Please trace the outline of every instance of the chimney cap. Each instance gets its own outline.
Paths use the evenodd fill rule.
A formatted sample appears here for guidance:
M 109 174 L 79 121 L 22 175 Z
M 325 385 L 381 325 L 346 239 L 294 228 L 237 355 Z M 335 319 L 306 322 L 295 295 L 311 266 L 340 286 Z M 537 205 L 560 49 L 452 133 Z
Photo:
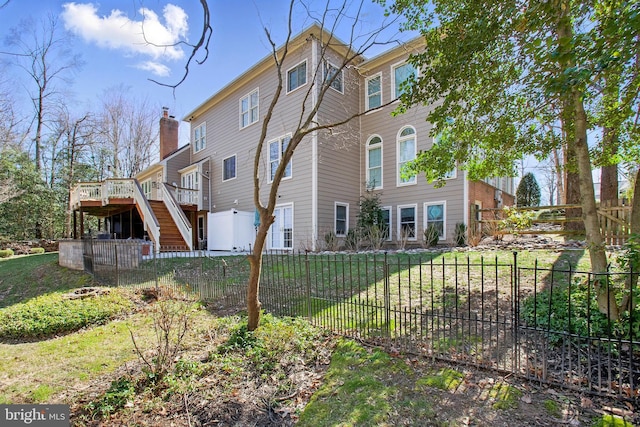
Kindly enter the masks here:
M 166 118 L 168 117 L 168 114 L 169 108 L 164 106 L 162 108 L 163 113 L 163 117 Z

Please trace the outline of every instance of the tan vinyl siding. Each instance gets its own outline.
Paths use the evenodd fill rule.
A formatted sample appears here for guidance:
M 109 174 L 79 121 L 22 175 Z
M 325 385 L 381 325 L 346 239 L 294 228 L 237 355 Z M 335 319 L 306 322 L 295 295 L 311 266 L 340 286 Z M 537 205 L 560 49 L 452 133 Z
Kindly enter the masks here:
M 191 147 L 190 146 L 185 149 L 178 152 L 172 156 L 166 159 L 166 168 L 165 175 L 167 183 L 171 184 L 175 182 L 179 187 L 180 183 L 180 175 L 177 171 L 187 166 L 191 163 L 190 158 Z
M 250 212 L 254 211 L 253 192 L 253 170 L 255 150 L 259 141 L 263 121 L 276 90 L 278 80 L 274 67 L 257 76 L 238 88 L 216 104 L 214 108 L 207 110 L 192 121 L 192 129 L 206 121 L 207 127 L 207 141 L 205 149 L 192 155 L 194 162 L 210 156 L 210 168 L 211 210 L 217 212 L 233 209 Z M 311 229 L 311 174 L 311 138 L 307 137 L 301 142 L 292 159 L 292 177 L 282 181 L 279 189 L 277 203 L 281 204 L 294 203 L 294 247 L 298 247 L 300 241 L 307 239 Z M 301 104 L 307 91 L 310 87 L 310 68 L 308 68 L 307 84 L 298 90 L 288 94 L 284 86 L 270 124 L 263 152 L 259 174 L 261 181 L 261 200 L 266 205 L 270 186 L 269 179 L 268 143 L 272 140 L 293 132 L 301 111 Z M 259 121 L 240 129 L 240 99 L 255 89 L 259 89 Z M 236 154 L 236 178 L 222 182 L 223 160 Z M 284 65 L 284 70 L 307 58 L 309 65 L 311 61 L 308 49 L 293 52 Z M 310 103 L 305 110 L 310 110 Z
M 325 131 L 319 132 L 318 156 L 318 238 L 322 243 L 325 233 L 335 230 L 335 202 L 349 204 L 348 228 L 355 228 L 360 192 L 360 180 L 359 119 L 357 118 L 347 124 L 331 131 Z M 318 115 L 320 123 L 338 122 L 358 113 L 359 109 L 359 77 L 353 68 L 345 69 L 343 80 L 344 95 L 332 89 L 328 90 Z
M 393 104 L 381 110 L 365 114 L 361 120 L 361 145 L 362 167 L 359 182 L 366 182 L 366 143 L 370 136 L 376 134 L 382 138 L 383 188 L 377 191 L 381 196 L 381 206 L 391 206 L 392 223 L 391 225 L 393 242 L 398 241 L 398 206 L 409 205 L 416 205 L 416 244 L 423 240 L 425 210 L 423 204 L 434 202 L 446 202 L 446 241 L 451 241 L 455 224 L 459 222 L 465 222 L 464 213 L 464 173 L 458 169 L 456 178 L 447 180 L 445 187 L 439 188 L 426 182 L 423 175 L 418 176 L 415 184 L 398 186 L 398 152 L 397 141 L 400 130 L 406 126 L 412 126 L 416 133 L 416 152 L 428 149 L 432 144 L 432 138 L 429 134 L 432 125 L 424 121 L 428 111 L 428 107 L 418 107 L 410 109 L 405 113 L 394 118 L 391 114 L 398 104 Z M 382 94 L 383 104 L 392 98 L 392 66 L 402 61 L 402 58 L 393 57 L 387 62 L 379 61 L 377 66 L 369 70 L 365 77 L 382 72 Z M 360 108 L 364 111 L 366 94 L 362 91 L 360 99 Z

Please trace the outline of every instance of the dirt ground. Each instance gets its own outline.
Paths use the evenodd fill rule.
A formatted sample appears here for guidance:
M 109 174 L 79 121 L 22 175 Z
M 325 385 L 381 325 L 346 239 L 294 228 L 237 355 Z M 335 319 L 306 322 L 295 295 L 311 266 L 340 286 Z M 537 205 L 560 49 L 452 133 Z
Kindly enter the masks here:
M 529 383 L 515 377 L 505 377 L 493 372 L 437 363 L 428 359 L 392 353 L 393 357 L 402 359 L 411 368 L 412 374 L 400 373 L 390 375 L 385 371 L 383 382 L 394 385 L 398 390 L 397 400 L 404 402 L 425 402 L 429 409 L 427 417 L 421 409 L 392 404 L 384 425 L 483 426 L 591 426 L 606 413 L 620 416 L 634 425 L 640 425 L 639 410 L 633 403 L 601 398 Z M 112 374 L 62 393 L 54 400 L 71 404 L 73 425 L 102 426 L 293 426 L 315 392 L 322 386 L 323 377 L 329 366 L 337 337 L 329 337 L 317 345 L 318 356 L 315 364 L 290 363 L 285 367 L 287 387 L 286 394 L 280 386 L 284 378 L 265 378 L 254 372 L 243 372 L 240 376 L 218 368 L 201 377 L 182 393 L 173 393 L 167 396 L 160 390 L 154 395 L 139 395 L 122 410 L 105 419 L 92 419 L 86 410 L 86 405 L 106 391 L 114 379 L 127 375 L 135 376 L 141 373 L 141 365 L 137 362 L 124 366 Z M 453 385 L 417 387 L 416 379 L 447 367 L 461 374 L 461 380 Z M 209 351 L 221 342 L 224 337 L 209 337 L 192 346 L 182 357 L 204 361 Z M 495 393 L 500 389 L 507 393 Z

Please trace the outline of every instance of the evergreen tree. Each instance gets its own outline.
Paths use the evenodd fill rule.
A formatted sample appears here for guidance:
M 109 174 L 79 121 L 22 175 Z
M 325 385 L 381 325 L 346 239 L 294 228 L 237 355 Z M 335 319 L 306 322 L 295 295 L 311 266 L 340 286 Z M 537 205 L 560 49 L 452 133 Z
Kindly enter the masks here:
M 521 207 L 532 206 L 540 206 L 541 194 L 539 185 L 533 173 L 529 172 L 523 176 L 516 191 L 516 204 Z

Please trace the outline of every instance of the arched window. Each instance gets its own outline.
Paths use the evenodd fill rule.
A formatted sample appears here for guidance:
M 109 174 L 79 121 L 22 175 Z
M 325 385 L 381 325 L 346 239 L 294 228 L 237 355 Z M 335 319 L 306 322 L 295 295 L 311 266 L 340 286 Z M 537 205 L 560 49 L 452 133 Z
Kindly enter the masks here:
M 403 127 L 398 134 L 397 141 L 397 185 L 401 185 L 414 184 L 416 181 L 416 176 L 404 177 L 402 175 L 402 167 L 408 162 L 416 158 L 416 132 L 414 128 L 410 126 Z
M 367 172 L 366 181 L 368 189 L 380 189 L 383 187 L 382 178 L 383 178 L 382 171 L 382 140 L 379 136 L 375 135 L 370 137 L 367 143 Z

